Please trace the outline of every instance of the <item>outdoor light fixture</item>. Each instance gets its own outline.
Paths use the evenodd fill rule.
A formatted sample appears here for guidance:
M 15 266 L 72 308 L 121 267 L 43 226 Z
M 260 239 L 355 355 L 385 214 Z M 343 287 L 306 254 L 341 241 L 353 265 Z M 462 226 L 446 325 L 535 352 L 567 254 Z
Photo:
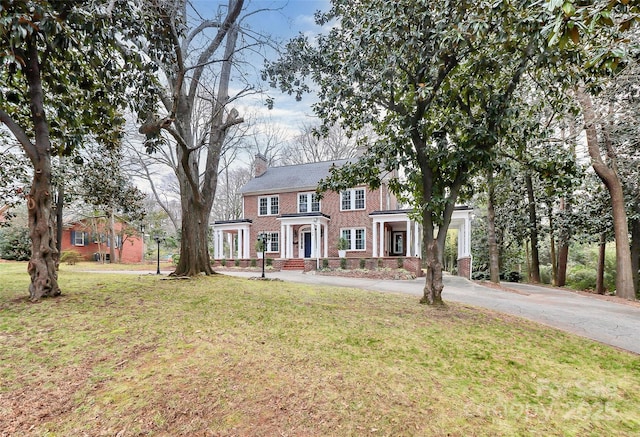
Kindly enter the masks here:
M 157 270 L 156 274 L 159 275 L 161 274 L 160 269 L 160 242 L 164 242 L 165 238 L 156 235 L 156 236 L 153 237 L 157 244 Z
M 268 241 L 269 243 L 270 239 L 270 238 L 267 233 L 259 233 L 257 239 L 260 244 L 260 248 L 262 249 L 262 271 L 261 278 L 265 278 L 265 260 L 266 246 Z

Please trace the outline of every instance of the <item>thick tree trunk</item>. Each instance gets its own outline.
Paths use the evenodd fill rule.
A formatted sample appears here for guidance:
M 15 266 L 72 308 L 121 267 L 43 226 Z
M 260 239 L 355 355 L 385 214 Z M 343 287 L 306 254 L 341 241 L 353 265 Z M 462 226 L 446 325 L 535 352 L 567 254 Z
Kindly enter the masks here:
M 605 264 L 606 248 L 606 232 L 602 232 L 600 236 L 598 256 L 598 260 L 596 278 L 596 293 L 601 295 L 605 294 L 604 279 Z
M 529 221 L 530 231 L 531 253 L 530 277 L 530 281 L 534 283 L 540 283 L 539 255 L 538 248 L 537 216 L 536 211 L 535 197 L 533 190 L 533 184 L 531 175 L 528 172 L 525 176 L 525 178 L 528 200 Z
M 45 114 L 44 105 L 44 95 L 41 82 L 38 49 L 34 38 L 28 42 L 28 57 L 25 72 L 29 87 L 29 94 L 31 106 L 31 115 L 33 123 L 35 139 L 35 145 L 31 144 L 24 134 L 20 136 L 19 140 L 33 166 L 34 174 L 31 189 L 27 199 L 29 230 L 32 243 L 32 252 L 28 267 L 31 283 L 29 287 L 29 293 L 31 301 L 37 301 L 44 297 L 53 297 L 61 294 L 57 280 L 58 257 L 52 209 L 51 158 L 51 148 L 48 125 Z
M 208 247 L 209 236 L 208 235 L 208 221 L 210 209 L 204 208 L 197 203 L 186 200 L 183 197 L 191 197 L 183 195 L 182 204 L 182 215 L 181 238 L 180 258 L 175 270 L 172 275 L 179 276 L 195 276 L 201 274 L 210 275 L 214 273 L 211 265 Z
M 610 168 L 602 159 L 596 128 L 596 116 L 590 96 L 581 89 L 577 89 L 576 93 L 584 115 L 588 151 L 591 159 L 592 166 L 608 190 L 611 199 L 613 218 L 613 224 L 616 246 L 616 295 L 626 299 L 635 299 L 635 289 L 631 261 L 631 253 L 629 245 L 629 235 L 624 195 L 621 182 L 615 169 L 615 156 L 610 149 L 607 154 L 611 164 Z
M 494 283 L 499 283 L 500 281 L 499 254 L 495 226 L 495 187 L 493 175 L 493 171 L 488 171 L 488 193 L 487 216 L 487 231 L 489 254 L 490 281 Z
M 443 267 L 438 250 L 438 244 L 436 240 L 432 238 L 428 242 L 425 237 L 424 241 L 426 249 L 426 258 L 425 260 L 426 274 L 424 291 L 420 303 L 438 306 L 444 305 L 442 298 L 442 291 L 444 287 L 443 282 Z
M 631 248 L 632 268 L 635 288 L 636 298 L 640 295 L 640 250 L 640 219 L 636 218 L 631 221 L 631 232 L 632 236 L 631 241 Z
M 28 266 L 28 271 L 31 278 L 29 289 L 30 301 L 37 301 L 44 297 L 53 297 L 61 294 L 57 281 L 58 253 L 56 246 L 55 230 L 51 204 L 51 171 L 50 160 L 49 156 L 43 156 L 36 167 L 31 189 L 27 199 L 29 229 L 32 243 L 32 254 Z

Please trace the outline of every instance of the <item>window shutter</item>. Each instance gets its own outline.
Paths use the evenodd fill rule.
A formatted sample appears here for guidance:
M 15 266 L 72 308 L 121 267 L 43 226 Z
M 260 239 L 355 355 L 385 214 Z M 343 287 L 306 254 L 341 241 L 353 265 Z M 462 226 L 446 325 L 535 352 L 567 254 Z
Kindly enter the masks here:
M 88 232 L 84 232 L 84 245 L 87 246 L 92 242 L 89 239 L 89 234 Z
M 75 245 L 75 231 L 73 230 L 71 230 L 70 235 L 70 241 L 71 245 Z

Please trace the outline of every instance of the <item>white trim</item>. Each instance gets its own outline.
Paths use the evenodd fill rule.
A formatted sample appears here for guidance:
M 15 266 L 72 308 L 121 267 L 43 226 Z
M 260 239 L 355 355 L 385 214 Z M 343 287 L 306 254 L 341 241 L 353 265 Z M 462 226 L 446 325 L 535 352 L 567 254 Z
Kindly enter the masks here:
M 340 228 L 339 233 L 339 238 L 343 238 L 343 231 L 349 231 L 350 235 L 349 242 L 349 248 L 345 250 L 352 252 L 362 252 L 367 250 L 367 232 L 366 227 L 350 227 L 346 228 Z M 363 248 L 359 249 L 356 248 L 356 231 L 359 230 L 363 231 Z
M 257 210 L 258 216 L 264 217 L 265 216 L 274 216 L 280 214 L 280 206 L 279 195 L 268 195 L 266 196 L 261 196 L 257 198 Z M 262 215 L 261 210 L 261 200 L 266 198 L 267 202 L 267 213 Z M 278 211 L 274 213 L 272 212 L 273 206 L 272 201 L 275 197 L 277 200 Z
M 353 188 L 344 190 L 339 193 L 339 204 L 341 212 L 358 211 L 366 210 L 367 196 L 367 190 L 364 188 Z M 356 192 L 360 192 L 358 191 L 362 191 L 363 195 L 363 208 L 356 208 Z M 349 202 L 350 204 L 350 209 L 343 209 L 343 194 L 347 192 L 350 194 Z
M 296 212 L 301 213 L 320 212 L 322 208 L 321 201 L 322 200 L 318 199 L 318 210 L 314 211 L 312 206 L 314 202 L 313 201 L 314 196 L 317 197 L 317 193 L 313 192 L 298 192 L 296 196 L 297 203 Z M 307 211 L 300 211 L 300 196 L 307 196 Z

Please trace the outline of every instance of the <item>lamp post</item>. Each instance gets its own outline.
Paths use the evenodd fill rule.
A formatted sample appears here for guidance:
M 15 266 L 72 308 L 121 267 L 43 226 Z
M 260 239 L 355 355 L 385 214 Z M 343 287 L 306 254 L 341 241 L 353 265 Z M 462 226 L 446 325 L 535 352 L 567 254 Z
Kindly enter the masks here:
M 160 242 L 165 240 L 165 239 L 159 236 L 154 236 L 154 240 L 156 241 L 157 245 L 157 270 L 156 274 L 159 275 L 161 274 L 160 269 Z
M 266 233 L 260 233 L 257 239 L 262 252 L 262 271 L 261 278 L 265 278 L 265 261 L 266 245 L 270 238 L 269 239 Z

